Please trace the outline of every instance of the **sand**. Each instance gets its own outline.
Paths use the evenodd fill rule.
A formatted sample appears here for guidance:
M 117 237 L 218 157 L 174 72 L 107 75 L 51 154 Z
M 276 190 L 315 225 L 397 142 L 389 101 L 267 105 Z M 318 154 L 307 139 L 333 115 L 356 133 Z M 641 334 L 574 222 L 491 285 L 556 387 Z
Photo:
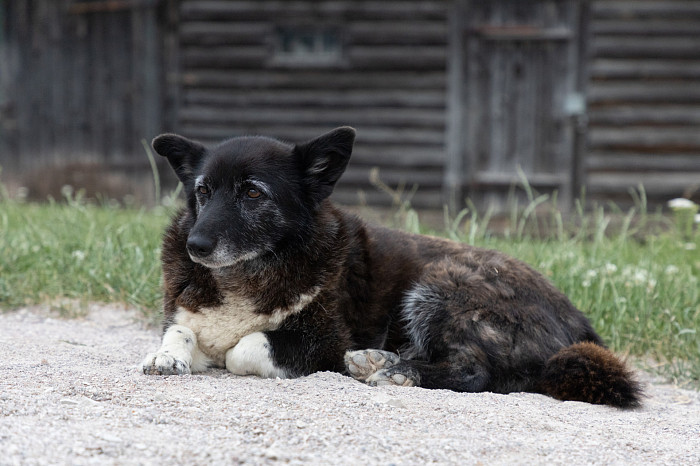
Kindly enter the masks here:
M 642 372 L 648 397 L 640 409 L 628 411 L 576 402 L 561 402 L 541 395 L 522 393 L 503 395 L 490 393 L 466 394 L 417 388 L 386 387 L 372 388 L 337 373 L 318 373 L 292 380 L 239 377 L 220 370 L 189 376 L 144 376 L 138 365 L 145 354 L 158 348 L 159 331 L 145 326 L 136 313 L 116 306 L 92 305 L 86 318 L 60 319 L 41 308 L 27 308 L 0 315 L 0 464 L 276 464 L 490 464 L 700 464 L 700 393 L 667 385 Z

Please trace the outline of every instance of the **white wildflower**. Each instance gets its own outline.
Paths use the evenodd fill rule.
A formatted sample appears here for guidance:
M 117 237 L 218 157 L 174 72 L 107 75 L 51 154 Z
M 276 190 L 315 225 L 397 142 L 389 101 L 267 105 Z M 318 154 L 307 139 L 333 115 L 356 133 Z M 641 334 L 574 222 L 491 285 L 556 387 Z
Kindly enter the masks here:
M 631 277 L 635 284 L 638 285 L 646 284 L 648 283 L 650 279 L 650 275 L 648 271 L 644 269 L 636 269 Z
M 665 269 L 665 274 L 668 275 L 673 275 L 677 274 L 680 270 L 677 266 L 673 265 L 668 265 Z
M 615 274 L 613 273 L 617 272 L 618 268 L 615 264 L 610 263 L 606 263 L 604 266 L 604 269 L 607 274 L 610 275 Z
M 589 280 L 593 279 L 597 277 L 598 273 L 596 270 L 590 269 L 586 271 L 584 275 L 585 279 Z
M 85 259 L 86 255 L 87 254 L 83 251 L 79 250 L 76 250 L 72 252 L 71 257 L 75 259 L 76 259 L 77 262 L 81 262 Z
M 696 245 L 697 244 L 688 242 L 684 244 L 684 249 L 687 250 L 694 250 L 696 249 Z
M 678 210 L 691 209 L 696 210 L 698 206 L 692 201 L 688 199 L 684 198 L 676 198 L 668 201 L 668 206 L 673 210 Z

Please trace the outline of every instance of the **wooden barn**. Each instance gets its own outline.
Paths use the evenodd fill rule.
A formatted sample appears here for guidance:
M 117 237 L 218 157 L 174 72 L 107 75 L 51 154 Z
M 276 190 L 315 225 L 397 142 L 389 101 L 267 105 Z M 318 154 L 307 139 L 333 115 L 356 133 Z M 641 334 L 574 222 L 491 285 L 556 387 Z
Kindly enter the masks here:
M 149 186 L 151 172 L 142 142 L 162 131 L 174 131 L 208 143 L 236 135 L 265 134 L 299 142 L 342 124 L 359 129 L 353 160 L 335 195 L 343 203 L 388 204 L 392 198 L 372 183 L 372 172 L 391 188 L 402 188 L 419 208 L 440 208 L 445 203 L 459 205 L 467 195 L 481 204 L 501 203 L 522 172 L 539 192 L 557 190 L 565 205 L 585 186 L 590 197 L 629 201 L 629 189 L 643 183 L 653 201 L 700 193 L 700 0 L 501 0 L 497 1 L 449 0 L 0 0 L 0 161 L 3 183 L 28 186 L 39 195 L 66 184 L 89 185 L 117 196 Z

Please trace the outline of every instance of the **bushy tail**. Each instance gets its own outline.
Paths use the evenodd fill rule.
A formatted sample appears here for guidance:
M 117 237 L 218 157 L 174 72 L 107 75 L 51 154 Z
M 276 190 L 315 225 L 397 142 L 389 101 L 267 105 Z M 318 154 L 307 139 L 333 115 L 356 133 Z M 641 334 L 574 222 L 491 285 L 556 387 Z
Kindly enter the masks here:
M 540 383 L 543 392 L 555 398 L 562 400 L 580 401 L 597 404 L 606 404 L 621 408 L 634 408 L 640 405 L 642 394 L 641 386 L 636 380 L 633 374 L 620 359 L 607 349 L 589 342 L 575 344 L 561 350 L 551 357 L 546 364 Z

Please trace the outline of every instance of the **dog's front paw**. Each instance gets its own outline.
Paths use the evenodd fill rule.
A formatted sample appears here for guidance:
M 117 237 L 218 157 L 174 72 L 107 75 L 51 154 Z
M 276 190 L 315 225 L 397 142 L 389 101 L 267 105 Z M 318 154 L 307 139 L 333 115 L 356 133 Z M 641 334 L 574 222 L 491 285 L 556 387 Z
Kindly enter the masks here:
M 190 364 L 189 362 L 172 356 L 172 355 L 165 352 L 158 352 L 156 353 L 151 353 L 142 361 L 142 369 L 144 374 L 149 375 L 182 375 L 191 373 Z
M 390 352 L 381 350 L 367 349 L 368 350 L 352 351 L 346 352 L 344 360 L 347 371 L 352 377 L 358 380 L 365 381 L 379 370 L 389 368 L 401 361 L 397 354 Z

